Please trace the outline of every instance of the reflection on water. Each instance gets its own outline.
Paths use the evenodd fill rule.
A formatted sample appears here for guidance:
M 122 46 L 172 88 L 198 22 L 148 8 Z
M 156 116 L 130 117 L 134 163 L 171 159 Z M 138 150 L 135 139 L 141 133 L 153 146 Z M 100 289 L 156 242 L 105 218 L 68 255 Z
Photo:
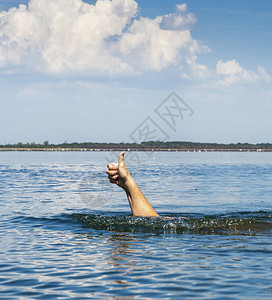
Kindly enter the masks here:
M 137 240 L 130 235 L 126 234 L 111 234 L 108 240 L 109 250 L 110 254 L 108 258 L 109 262 L 108 263 L 113 267 L 117 277 L 113 282 L 117 286 L 113 289 L 126 289 L 128 285 L 132 284 L 128 281 L 130 281 L 127 276 L 132 275 L 133 278 L 133 272 L 142 270 L 144 266 L 138 266 L 138 261 L 134 258 L 137 253 L 137 249 L 131 248 L 136 244 Z
M 129 259 L 129 255 L 130 253 L 134 253 L 138 252 L 136 250 L 131 248 L 131 244 L 137 240 L 130 235 L 128 234 L 123 234 L 119 233 L 121 234 L 113 234 L 109 237 L 108 241 L 110 249 L 111 256 L 110 257 L 111 259 L 109 263 L 113 264 L 115 267 L 119 267 L 123 268 L 125 267 L 138 265 L 137 264 L 135 260 L 131 261 Z

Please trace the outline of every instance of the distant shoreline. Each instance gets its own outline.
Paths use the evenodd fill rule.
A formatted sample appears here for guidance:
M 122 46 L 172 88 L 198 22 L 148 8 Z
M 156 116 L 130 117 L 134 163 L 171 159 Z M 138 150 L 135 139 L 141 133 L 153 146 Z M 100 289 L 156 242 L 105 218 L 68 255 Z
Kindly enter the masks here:
M 272 152 L 272 144 L 268 143 L 251 144 L 247 143 L 233 143 L 227 144 L 211 143 L 176 141 L 150 141 L 138 143 L 109 143 L 87 142 L 77 143 L 79 142 L 56 144 L 50 144 L 47 140 L 43 144 L 29 143 L 24 144 L 20 142 L 16 144 L 12 144 L 0 145 L 0 151 L 66 151 L 87 151 L 91 152 L 98 151 L 104 152 L 115 151 L 140 151 L 155 152 L 153 151 L 161 152 L 165 151 L 172 152 Z
M 136 152 L 134 151 L 141 152 L 197 152 L 272 152 L 272 149 L 259 149 L 247 148 L 239 149 L 233 148 L 235 149 L 229 148 L 207 148 L 209 149 L 203 148 L 167 148 L 169 149 L 163 148 L 136 148 L 132 149 L 123 147 L 124 148 L 112 148 L 114 149 L 108 148 L 104 149 L 98 148 L 6 148 L 2 147 L 4 148 L 0 148 L 0 152 L 16 152 L 14 151 L 25 152 L 29 151 L 36 152 L 114 152 L 119 151 Z

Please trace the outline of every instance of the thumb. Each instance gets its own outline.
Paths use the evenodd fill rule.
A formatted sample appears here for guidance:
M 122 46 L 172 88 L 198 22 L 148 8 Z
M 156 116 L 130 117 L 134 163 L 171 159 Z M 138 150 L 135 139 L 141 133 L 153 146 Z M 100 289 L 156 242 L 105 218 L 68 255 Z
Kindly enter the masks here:
M 121 152 L 118 157 L 120 167 L 121 166 L 125 166 L 124 158 L 125 152 Z

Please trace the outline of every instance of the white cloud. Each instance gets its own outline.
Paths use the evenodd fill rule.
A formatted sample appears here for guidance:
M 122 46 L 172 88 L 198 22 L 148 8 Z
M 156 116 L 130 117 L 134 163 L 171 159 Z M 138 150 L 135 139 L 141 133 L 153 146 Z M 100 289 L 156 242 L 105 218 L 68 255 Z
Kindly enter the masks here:
M 224 62 L 221 60 L 217 62 L 217 64 L 216 68 L 217 74 L 222 77 L 221 78 L 219 82 L 223 85 L 228 86 L 232 84 L 240 82 L 241 83 L 257 83 L 261 81 L 267 82 L 271 82 L 271 76 L 266 72 L 265 68 L 259 66 L 257 72 L 250 71 L 243 68 L 240 65 L 236 60 L 231 60 Z
M 236 60 L 232 60 L 230 61 L 224 62 L 220 60 L 217 64 L 217 73 L 221 75 L 223 75 L 230 76 L 235 75 L 242 72 L 243 70 L 240 66 L 238 62 Z
M 142 69 L 159 71 L 172 63 L 178 62 L 180 58 L 191 56 L 197 49 L 190 49 L 190 48 L 194 42 L 188 29 L 184 31 L 166 30 L 161 29 L 158 21 L 146 18 L 142 18 L 134 21 L 127 33 L 123 35 L 120 41 L 120 52 L 125 57 L 129 64 Z
M 24 5 L 0 13 L 0 67 L 21 67 L 53 74 L 76 73 L 94 74 L 98 75 L 133 74 L 145 71 L 159 71 L 174 63 L 184 66 L 201 77 L 206 66 L 196 64 L 196 54 L 208 50 L 191 37 L 190 27 L 197 21 L 193 14 L 187 12 L 186 4 L 177 5 L 175 13 L 164 16 L 159 16 L 155 19 L 145 18 L 137 18 L 138 6 L 135 0 L 98 0 L 95 5 L 85 3 L 81 0 L 30 0 L 28 7 Z
M 271 82 L 272 77 L 271 79 L 271 77 L 266 71 L 264 67 L 258 66 L 258 72 L 260 77 L 267 82 Z
M 187 6 L 186 4 L 182 4 L 180 5 L 176 5 L 176 12 L 163 16 L 157 17 L 160 21 L 160 26 L 162 29 L 179 30 L 191 29 L 192 25 L 196 23 L 197 21 L 196 17 L 191 13 L 187 13 Z
M 211 73 L 209 69 L 208 69 L 206 65 L 200 64 L 197 63 L 197 57 L 196 55 L 192 55 L 192 56 L 187 58 L 186 61 L 187 64 L 183 66 L 181 66 L 182 71 L 181 73 L 181 77 L 185 79 L 192 79 L 190 78 L 198 79 L 202 79 L 200 80 L 210 77 Z

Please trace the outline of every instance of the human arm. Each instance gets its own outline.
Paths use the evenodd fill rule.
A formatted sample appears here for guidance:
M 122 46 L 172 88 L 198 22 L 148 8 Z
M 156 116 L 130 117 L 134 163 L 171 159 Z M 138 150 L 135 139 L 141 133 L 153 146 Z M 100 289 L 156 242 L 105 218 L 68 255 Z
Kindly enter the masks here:
M 131 210 L 133 216 L 144 216 L 142 217 L 159 216 L 147 200 L 134 180 L 130 174 L 125 164 L 124 158 L 125 152 L 120 152 L 118 159 L 119 163 L 111 163 L 107 165 L 108 169 L 106 172 L 111 183 L 115 183 L 116 184 L 125 190 Z

